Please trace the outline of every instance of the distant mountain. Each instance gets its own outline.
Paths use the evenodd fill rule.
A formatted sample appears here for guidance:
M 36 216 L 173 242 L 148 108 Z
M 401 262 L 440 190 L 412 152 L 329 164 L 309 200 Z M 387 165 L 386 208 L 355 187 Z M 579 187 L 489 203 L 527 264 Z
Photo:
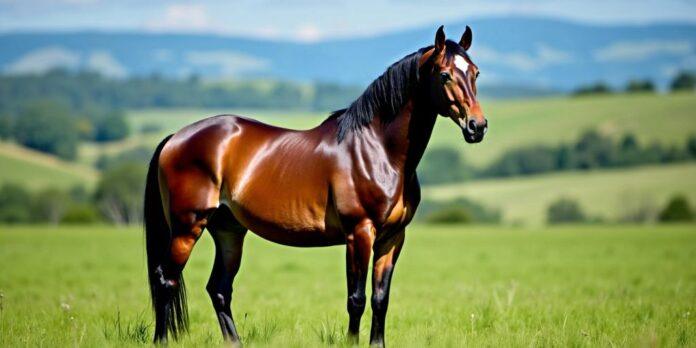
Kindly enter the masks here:
M 432 42 L 437 24 L 429 26 L 370 37 L 306 43 L 287 42 L 200 34 L 180 34 L 83 32 L 61 33 L 0 33 L 0 71 L 7 73 L 41 72 L 55 67 L 96 70 L 106 75 L 116 77 L 157 73 L 165 76 L 182 77 L 195 74 L 208 78 L 268 78 L 307 81 L 316 80 L 365 85 L 380 74 L 390 63 Z M 474 42 L 471 55 L 482 71 L 481 84 L 490 91 L 500 87 L 510 93 L 510 86 L 536 94 L 557 90 L 569 90 L 579 85 L 602 80 L 615 85 L 622 85 L 630 78 L 649 78 L 664 87 L 678 69 L 696 69 L 696 24 L 596 25 L 583 24 L 545 18 L 510 17 L 479 19 L 446 24 L 446 30 L 451 39 L 457 40 L 467 23 L 474 29 Z

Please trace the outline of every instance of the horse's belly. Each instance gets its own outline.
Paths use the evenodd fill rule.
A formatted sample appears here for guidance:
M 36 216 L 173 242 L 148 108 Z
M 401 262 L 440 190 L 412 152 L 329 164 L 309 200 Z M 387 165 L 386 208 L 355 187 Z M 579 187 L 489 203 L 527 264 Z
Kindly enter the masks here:
M 338 219 L 332 217 L 330 213 L 327 214 L 326 207 L 314 207 L 308 202 L 301 206 L 294 206 L 280 199 L 269 202 L 262 206 L 258 202 L 246 201 L 233 201 L 230 205 L 235 218 L 244 226 L 259 236 L 270 241 L 285 245 L 305 247 L 314 246 L 325 246 L 345 243 L 345 237 L 337 223 Z

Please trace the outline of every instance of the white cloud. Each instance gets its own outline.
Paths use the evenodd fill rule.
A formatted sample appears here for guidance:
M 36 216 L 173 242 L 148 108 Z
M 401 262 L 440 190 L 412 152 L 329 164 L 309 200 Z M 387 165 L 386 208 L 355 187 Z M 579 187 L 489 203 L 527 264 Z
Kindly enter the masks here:
M 316 25 L 310 24 L 304 24 L 299 26 L 296 32 L 296 39 L 303 42 L 315 42 L 321 39 L 322 35 L 320 29 Z
M 643 61 L 655 56 L 664 55 L 680 56 L 690 54 L 694 48 L 691 42 L 683 40 L 677 41 L 649 40 L 644 41 L 627 41 L 617 42 L 603 48 L 596 50 L 593 55 L 596 60 L 601 62 L 622 61 Z
M 80 58 L 79 54 L 59 46 L 50 46 L 34 50 L 24 55 L 18 59 L 8 64 L 4 70 L 8 73 L 20 74 L 27 73 L 42 73 L 55 68 L 68 68 L 73 69 L 78 67 L 80 63 Z
M 107 51 L 94 51 L 88 58 L 86 64 L 87 68 L 90 70 L 96 71 L 108 77 L 121 78 L 127 76 L 128 72 L 126 67 L 119 62 Z
M 540 43 L 535 46 L 535 51 L 531 53 L 521 52 L 500 52 L 486 46 L 478 46 L 473 49 L 471 54 L 474 62 L 480 61 L 491 64 L 498 64 L 508 66 L 518 70 L 527 72 L 537 70 L 547 66 L 560 64 L 572 61 L 572 54 Z
M 151 22 L 146 25 L 147 28 L 152 30 L 181 31 L 215 31 L 214 21 L 210 15 L 207 7 L 201 4 L 174 4 L 166 7 L 162 18 Z
M 203 66 L 216 66 L 224 76 L 233 76 L 247 72 L 265 70 L 270 64 L 268 61 L 260 58 L 232 51 L 224 50 L 219 50 L 215 51 L 193 51 L 186 54 L 187 61 L 194 65 Z

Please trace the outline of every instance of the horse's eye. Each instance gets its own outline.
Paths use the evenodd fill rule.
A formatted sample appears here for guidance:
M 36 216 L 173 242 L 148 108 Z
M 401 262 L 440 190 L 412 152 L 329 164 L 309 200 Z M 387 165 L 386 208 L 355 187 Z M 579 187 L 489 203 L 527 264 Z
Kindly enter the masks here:
M 451 76 L 450 74 L 446 72 L 443 72 L 439 75 L 441 76 L 441 80 L 443 84 L 446 83 L 451 80 Z
M 480 72 L 476 72 L 475 78 L 478 78 L 480 74 Z

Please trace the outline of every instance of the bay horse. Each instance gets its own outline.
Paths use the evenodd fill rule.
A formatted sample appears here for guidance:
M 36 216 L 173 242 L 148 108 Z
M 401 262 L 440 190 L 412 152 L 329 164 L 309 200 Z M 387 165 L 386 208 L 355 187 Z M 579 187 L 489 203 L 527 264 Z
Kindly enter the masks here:
M 448 117 L 459 127 L 467 143 L 481 142 L 488 128 L 477 98 L 476 80 L 479 70 L 467 53 L 472 41 L 472 30 L 467 27 L 459 42 L 447 40 L 441 26 L 437 31 L 434 45 L 422 48 L 393 64 L 364 91 L 348 108 L 334 112 L 317 127 L 303 131 L 284 129 L 235 115 L 219 115 L 196 122 L 167 137 L 158 145 L 149 165 L 145 196 L 144 214 L 149 282 L 156 323 L 154 342 L 166 342 L 169 333 L 176 339 L 187 327 L 186 297 L 182 271 L 196 242 L 207 227 L 215 243 L 216 256 L 207 287 L 224 338 L 234 343 L 240 342 L 231 309 L 232 284 L 240 266 L 245 235 L 247 229 L 272 242 L 301 248 L 346 244 L 347 310 L 349 315 L 348 338 L 357 343 L 361 317 L 366 305 L 366 280 L 372 256 L 372 320 L 370 344 L 383 346 L 385 323 L 391 278 L 405 238 L 405 231 L 421 199 L 416 169 L 428 143 L 438 114 Z

